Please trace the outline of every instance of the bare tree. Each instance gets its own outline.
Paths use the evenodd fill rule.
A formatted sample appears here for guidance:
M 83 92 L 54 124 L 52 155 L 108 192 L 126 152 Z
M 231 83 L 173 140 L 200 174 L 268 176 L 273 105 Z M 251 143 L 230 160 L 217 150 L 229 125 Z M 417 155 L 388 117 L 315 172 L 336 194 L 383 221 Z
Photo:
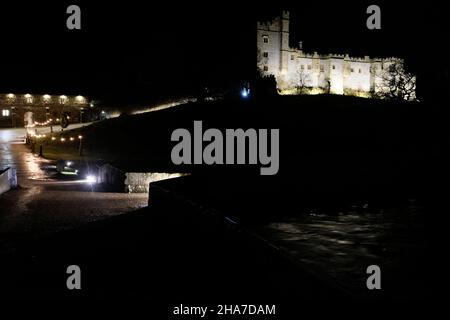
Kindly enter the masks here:
M 302 94 L 306 93 L 306 89 L 308 88 L 308 84 L 310 80 L 310 78 L 308 74 L 306 73 L 304 69 L 298 68 L 297 71 L 297 82 L 296 86 L 295 86 L 297 90 L 297 94 Z
M 416 77 L 405 70 L 403 60 L 397 59 L 384 70 L 376 75 L 376 82 L 374 95 L 375 97 L 391 99 L 412 101 L 416 99 L 415 90 L 416 92 Z

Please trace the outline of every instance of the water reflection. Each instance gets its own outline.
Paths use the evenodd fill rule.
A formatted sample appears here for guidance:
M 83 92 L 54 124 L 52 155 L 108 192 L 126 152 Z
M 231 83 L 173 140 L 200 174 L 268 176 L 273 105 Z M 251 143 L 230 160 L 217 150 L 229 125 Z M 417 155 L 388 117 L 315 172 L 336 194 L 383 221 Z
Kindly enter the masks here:
M 419 260 L 425 251 L 426 241 L 422 211 L 424 211 L 412 201 L 409 205 L 399 208 L 368 210 L 364 213 L 358 213 L 351 210 L 335 215 L 308 213 L 266 225 L 258 228 L 257 232 L 292 256 L 300 263 L 311 269 L 330 276 L 345 287 L 358 290 L 363 289 L 366 277 L 365 268 L 371 264 L 378 264 L 389 265 L 393 269 L 399 269 L 398 272 L 402 272 L 399 261 L 404 258 L 408 260 Z
M 49 175 L 43 168 L 51 163 L 47 160 L 34 155 L 33 155 L 25 145 L 5 143 L 0 143 L 0 167 L 3 169 L 8 167 L 16 169 L 19 183 L 21 185 L 28 185 L 31 180 L 49 180 Z
M 44 170 L 42 170 L 40 164 L 42 163 L 34 155 L 30 153 L 27 153 L 23 155 L 24 159 L 23 160 L 26 166 L 26 171 L 28 175 L 28 179 L 35 180 L 41 180 L 46 178 L 46 174 Z

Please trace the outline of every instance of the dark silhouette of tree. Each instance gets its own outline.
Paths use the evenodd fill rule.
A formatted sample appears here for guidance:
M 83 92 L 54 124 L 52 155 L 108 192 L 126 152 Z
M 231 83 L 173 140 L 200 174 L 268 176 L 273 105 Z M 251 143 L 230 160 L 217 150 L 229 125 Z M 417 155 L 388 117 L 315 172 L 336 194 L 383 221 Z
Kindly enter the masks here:
M 326 85 L 325 89 L 327 94 L 330 94 L 331 90 L 331 80 L 329 76 L 328 75 L 325 79 Z
M 257 98 L 262 98 L 273 97 L 278 95 L 277 90 L 277 83 L 275 77 L 272 75 L 265 75 L 259 70 L 255 71 L 255 75 L 250 84 L 251 91 L 252 93 L 252 97 Z
M 413 74 L 406 71 L 405 69 L 403 60 L 397 59 L 385 69 L 375 76 L 377 81 L 374 96 L 380 98 L 411 101 L 416 100 L 416 78 Z

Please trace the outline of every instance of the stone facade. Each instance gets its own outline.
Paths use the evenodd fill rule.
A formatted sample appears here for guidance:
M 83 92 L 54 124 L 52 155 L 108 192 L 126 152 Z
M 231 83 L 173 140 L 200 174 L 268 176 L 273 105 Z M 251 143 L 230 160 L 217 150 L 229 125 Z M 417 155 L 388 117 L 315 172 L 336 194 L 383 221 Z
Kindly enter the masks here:
M 173 173 L 151 172 L 127 172 L 127 169 L 120 169 L 109 164 L 104 164 L 99 169 L 97 182 L 102 184 L 109 189 L 115 191 L 131 193 L 148 193 L 150 183 L 158 181 L 180 177 L 186 175 L 185 173 Z
M 279 91 L 286 94 L 309 93 L 321 93 L 344 94 L 362 96 L 368 96 L 379 91 L 384 90 L 382 82 L 390 65 L 396 62 L 404 62 L 398 58 L 371 58 L 367 56 L 361 58 L 351 57 L 347 54 L 329 54 L 307 53 L 303 51 L 302 43 L 300 41 L 297 48 L 289 47 L 289 32 L 290 16 L 288 11 L 283 11 L 282 15 L 269 22 L 257 22 L 257 67 L 263 75 L 274 75 Z
M 83 96 L 49 95 L 21 94 L 7 93 L 9 94 L 0 94 L 0 127 L 23 127 L 27 125 L 50 123 L 57 124 L 63 115 L 68 116 L 70 123 L 77 123 L 82 122 L 84 110 L 89 106 L 89 102 L 87 98 Z

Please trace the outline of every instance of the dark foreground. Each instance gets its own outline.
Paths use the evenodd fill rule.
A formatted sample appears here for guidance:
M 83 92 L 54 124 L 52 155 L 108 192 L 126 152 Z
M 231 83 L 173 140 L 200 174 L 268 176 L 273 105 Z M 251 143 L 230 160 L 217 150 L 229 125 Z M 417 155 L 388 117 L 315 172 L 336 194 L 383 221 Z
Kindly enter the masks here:
M 194 120 L 203 119 L 208 127 L 225 128 L 280 128 L 280 170 L 277 176 L 259 176 L 259 168 L 232 166 L 228 168 L 183 167 L 193 176 L 152 185 L 148 207 L 134 212 L 87 224 L 81 227 L 52 235 L 38 241 L 25 241 L 12 253 L 3 252 L 1 258 L 1 296 L 7 298 L 37 298 L 78 299 L 101 298 L 146 299 L 165 315 L 174 304 L 272 304 L 295 308 L 302 302 L 315 303 L 325 301 L 369 301 L 422 300 L 430 298 L 427 276 L 431 271 L 428 243 L 430 230 L 426 223 L 435 212 L 429 209 L 433 170 L 431 133 L 422 105 L 400 106 L 378 102 L 334 97 L 307 98 L 297 99 L 281 98 L 268 104 L 283 108 L 284 112 L 274 114 L 273 108 L 252 103 L 231 105 L 227 102 L 189 106 L 185 109 L 158 112 L 138 118 L 124 117 L 89 128 L 86 150 L 113 140 L 116 154 L 170 170 L 170 132 L 176 128 L 191 128 Z M 382 270 L 382 291 L 370 291 L 365 287 L 366 269 L 369 264 L 378 264 Z M 66 286 L 68 265 L 79 265 L 82 272 L 82 291 L 69 291 Z M 316 107 L 321 100 L 324 106 Z
M 278 222 L 253 226 L 239 223 L 221 212 L 187 198 L 180 187 L 169 191 L 173 181 L 156 183 L 152 190 L 152 205 L 134 212 L 92 223 L 77 229 L 57 234 L 37 242 L 25 244 L 12 255 L 4 256 L 1 268 L 2 280 L 2 298 L 36 298 L 69 299 L 115 298 L 152 301 L 162 314 L 176 304 L 258 303 L 276 304 L 283 307 L 286 312 L 295 306 L 295 301 L 344 301 L 363 300 L 391 301 L 399 299 L 427 299 L 429 294 L 424 279 L 426 267 L 424 262 L 425 246 L 420 231 L 401 232 L 399 223 L 415 217 L 407 214 L 395 226 L 383 216 L 375 216 L 378 222 L 361 217 L 372 231 L 360 231 L 361 236 L 342 235 L 344 221 L 353 218 L 336 218 L 334 224 L 326 223 L 326 219 Z M 367 263 L 379 264 L 383 269 L 383 291 L 368 291 L 365 286 L 365 268 Z M 82 273 L 82 290 L 72 292 L 66 288 L 67 267 L 74 264 L 80 266 Z M 358 233 L 358 222 L 348 222 L 347 227 Z M 383 237 L 379 236 L 383 227 L 394 234 Z M 333 238 L 344 243 L 327 244 L 326 239 Z M 354 248 L 349 257 L 344 257 L 346 248 Z M 345 243 L 349 239 L 360 239 L 358 244 Z M 195 188 L 196 184 L 186 179 L 185 185 Z M 370 252 L 356 252 L 365 248 Z M 407 227 L 415 227 L 411 221 Z

